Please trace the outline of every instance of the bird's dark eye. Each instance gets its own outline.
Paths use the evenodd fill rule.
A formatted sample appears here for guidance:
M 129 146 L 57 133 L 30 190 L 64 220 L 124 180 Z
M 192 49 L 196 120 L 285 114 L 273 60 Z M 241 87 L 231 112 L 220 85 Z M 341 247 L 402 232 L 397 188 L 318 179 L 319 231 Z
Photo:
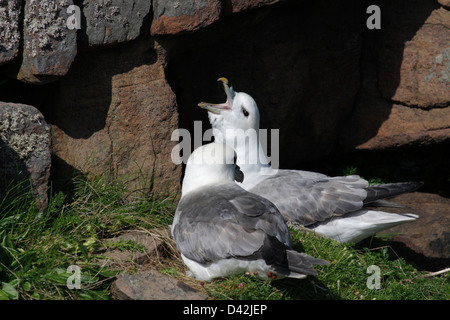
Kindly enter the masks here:
M 249 116 L 249 112 L 243 107 L 241 107 L 242 112 L 246 118 L 247 117 Z

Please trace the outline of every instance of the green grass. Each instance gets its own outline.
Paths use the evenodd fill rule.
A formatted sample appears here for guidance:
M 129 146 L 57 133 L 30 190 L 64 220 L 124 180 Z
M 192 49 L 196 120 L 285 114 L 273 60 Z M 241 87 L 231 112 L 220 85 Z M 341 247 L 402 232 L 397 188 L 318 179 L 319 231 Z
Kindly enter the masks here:
M 358 172 L 358 168 L 354 166 L 347 166 L 343 168 L 342 173 L 343 176 L 354 175 L 359 175 Z M 368 181 L 370 185 L 381 184 L 387 183 L 381 178 L 368 178 L 367 181 Z M 365 178 L 361 176 L 361 178 L 362 178 L 364 179 Z
M 63 192 L 52 193 L 46 212 L 39 212 L 33 197 L 19 187 L 12 188 L 0 198 L 0 299 L 109 299 L 109 286 L 119 270 L 110 270 L 95 264 L 94 253 L 103 243 L 103 239 L 110 237 L 123 230 L 140 227 L 149 229 L 169 224 L 175 208 L 174 200 L 151 197 L 143 197 L 136 193 L 131 194 L 126 190 L 126 181 L 112 180 L 103 175 L 92 179 L 74 178 L 75 190 L 70 200 Z M 67 286 L 67 282 L 73 274 L 66 271 L 71 264 L 81 267 L 81 290 L 70 290 Z M 134 245 L 128 242 L 116 244 L 127 250 Z M 137 251 L 140 246 L 134 246 Z
M 112 179 L 106 175 L 88 178 L 76 177 L 73 181 L 74 189 L 70 196 L 60 191 L 50 192 L 49 206 L 45 212 L 39 212 L 35 202 L 30 194 L 17 187 L 11 189 L 0 197 L 0 299 L 109 299 L 111 285 L 117 273 L 125 270 L 115 270 L 98 264 L 95 251 L 105 244 L 104 239 L 112 237 L 125 230 L 139 229 L 167 228 L 172 221 L 176 205 L 176 198 L 151 195 L 144 188 L 138 192 L 128 193 L 126 180 Z M 396 255 L 385 240 L 376 240 L 377 247 L 340 244 L 332 240 L 319 237 L 312 233 L 304 233 L 292 230 L 292 236 L 295 247 L 312 255 L 330 261 L 330 265 L 316 267 L 319 275 L 302 280 L 286 279 L 274 281 L 262 281 L 251 275 L 240 275 L 205 283 L 188 278 L 185 274 L 185 267 L 175 251 L 168 251 L 168 258 L 163 259 L 158 267 L 161 272 L 186 282 L 193 287 L 205 293 L 212 299 L 402 299 L 450 299 L 449 274 L 425 278 L 421 275 L 426 274 Z M 72 265 L 81 267 L 81 290 L 70 290 L 66 284 L 73 274 L 66 269 Z M 367 284 L 369 274 L 366 269 L 373 264 L 380 268 L 380 289 L 368 289 Z M 124 250 L 142 250 L 138 243 L 123 241 L 113 245 Z

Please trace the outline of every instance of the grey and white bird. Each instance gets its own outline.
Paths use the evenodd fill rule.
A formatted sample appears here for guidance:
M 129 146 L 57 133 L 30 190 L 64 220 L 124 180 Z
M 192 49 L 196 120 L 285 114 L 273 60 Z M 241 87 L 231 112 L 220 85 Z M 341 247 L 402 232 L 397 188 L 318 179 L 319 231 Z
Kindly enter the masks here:
M 329 264 L 325 260 L 314 258 L 308 254 L 295 251 L 292 247 L 289 229 L 276 206 L 266 199 L 248 192 L 241 188 L 234 180 L 242 181 L 242 173 L 235 164 L 236 158 L 234 150 L 226 145 L 214 142 L 195 149 L 188 159 L 182 185 L 182 195 L 176 210 L 171 229 L 173 238 L 185 264 L 189 269 L 189 275 L 199 280 L 209 281 L 215 278 L 248 272 L 255 274 L 264 279 L 290 277 L 295 279 L 318 274 L 313 266 Z
M 208 110 L 208 116 L 213 129 L 213 134 L 216 142 L 225 143 L 235 149 L 237 156 L 237 163 L 245 175 L 245 180 L 242 186 L 247 191 L 262 196 L 275 204 L 287 221 L 293 222 L 314 230 L 319 233 L 342 242 L 356 243 L 381 231 L 402 223 L 413 221 L 419 217 L 414 214 L 397 214 L 374 210 L 370 210 L 365 206 L 394 206 L 383 199 L 414 190 L 421 186 L 421 182 L 414 182 L 394 183 L 369 186 L 368 182 L 356 175 L 331 177 L 323 174 L 309 171 L 274 169 L 269 164 L 260 142 L 259 133 L 260 114 L 255 100 L 248 94 L 241 92 L 236 92 L 229 86 L 227 78 L 220 78 L 223 84 L 227 98 L 226 102 L 218 104 L 201 102 L 199 106 L 204 109 Z

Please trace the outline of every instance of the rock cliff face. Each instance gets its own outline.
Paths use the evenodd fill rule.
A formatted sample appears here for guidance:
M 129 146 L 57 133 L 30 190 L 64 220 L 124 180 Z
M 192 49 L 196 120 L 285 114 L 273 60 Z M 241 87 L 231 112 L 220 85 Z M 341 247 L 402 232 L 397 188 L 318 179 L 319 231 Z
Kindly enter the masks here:
M 448 141 L 450 130 L 450 110 L 449 106 L 450 96 L 450 71 L 449 38 L 450 12 L 445 7 L 441 7 L 432 1 L 413 1 L 407 8 L 400 2 L 380 4 L 388 10 L 383 10 L 383 27 L 378 34 L 369 34 L 363 48 L 361 90 L 356 102 L 356 106 L 342 133 L 341 146 L 346 147 L 353 147 L 370 150 L 406 146 L 426 145 Z
M 0 65 L 4 64 L 10 61 L 16 57 L 19 51 L 20 35 L 19 24 L 20 26 L 20 13 L 21 9 L 22 1 L 18 0 L 13 0 L 9 1 L 0 1 L 0 21 L 3 21 L 0 25 L 0 39 L 2 40 L 0 44 Z
M 41 84 L 53 81 L 59 77 L 65 75 L 69 69 L 77 53 L 76 30 L 70 30 L 67 26 L 67 21 L 68 17 L 67 10 L 68 6 L 73 4 L 71 0 L 46 0 L 42 1 L 34 0 L 28 0 L 24 2 L 24 16 L 22 22 L 22 30 L 21 34 L 23 43 L 23 48 L 21 55 L 17 61 L 7 68 L 9 75 L 13 76 L 22 81 L 34 84 Z M 20 5 L 16 5 L 16 16 L 20 14 Z
M 140 174 L 150 180 L 153 174 L 155 192 L 162 192 L 178 190 L 181 170 L 171 160 L 171 150 L 176 143 L 170 140 L 172 131 L 178 126 L 178 116 L 176 98 L 164 76 L 163 62 L 159 60 L 156 45 L 149 41 L 136 41 L 125 47 L 118 47 L 98 52 L 85 52 L 79 54 L 72 68 L 66 76 L 57 83 L 49 86 L 49 90 L 55 92 L 52 106 L 48 113 L 51 119 L 52 135 L 52 151 L 57 160 L 56 168 L 73 167 L 85 172 L 100 174 L 106 169 L 120 176 L 129 176 L 133 179 L 135 174 Z
M 151 29 L 152 35 L 161 35 L 176 34 L 184 32 L 197 30 L 203 27 L 205 27 L 215 22 L 220 18 L 222 9 L 221 5 L 221 1 L 217 0 L 181 1 L 153 0 L 154 17 Z
M 44 209 L 47 205 L 47 184 L 50 173 L 50 133 L 49 128 L 43 116 L 35 107 L 27 105 L 0 102 L 0 195 L 6 189 L 12 187 L 14 183 L 19 183 L 22 189 L 31 187 L 34 194 L 38 200 L 39 208 Z
M 65 176 L 71 169 L 93 174 L 108 170 L 121 176 L 144 172 L 152 177 L 155 192 L 178 191 L 183 169 L 171 161 L 171 151 L 177 141 L 171 141 L 172 131 L 180 127 L 193 131 L 193 120 L 203 120 L 203 129 L 209 128 L 205 112 L 195 106 L 201 101 L 223 101 L 225 97 L 216 79 L 222 76 L 228 77 L 236 90 L 249 93 L 256 99 L 261 111 L 262 128 L 280 129 L 280 160 L 283 167 L 300 168 L 305 162 L 361 150 L 375 151 L 408 148 L 420 151 L 425 146 L 444 146 L 450 142 L 450 86 L 449 7 L 446 1 L 426 0 L 328 1 L 258 0 L 246 1 L 192 0 L 186 1 L 164 0 L 86 0 L 0 1 L 0 101 L 31 104 L 42 112 L 51 129 L 51 146 L 54 176 Z M 367 29 L 367 7 L 374 4 L 381 8 L 381 30 Z M 66 10 L 71 4 L 80 7 L 80 29 L 68 29 L 67 20 L 77 18 L 75 12 Z
M 414 260 L 420 267 L 430 270 L 430 267 L 438 270 L 444 268 L 450 264 L 450 220 L 447 213 L 450 212 L 450 199 L 434 194 L 416 192 L 414 193 L 401 195 L 394 198 L 395 202 L 403 205 L 419 213 L 423 213 L 420 218 L 409 226 L 406 224 L 394 227 L 383 233 L 398 233 L 392 238 L 394 250 L 407 259 Z M 398 209 L 399 213 L 405 213 L 406 209 Z
M 82 22 L 83 32 L 79 32 L 80 46 L 84 47 L 89 46 L 93 47 L 98 46 L 102 46 L 121 43 L 136 39 L 141 34 L 141 28 L 144 24 L 144 19 L 149 15 L 151 4 L 151 0 L 134 0 L 130 1 L 120 0 L 86 0 L 82 1 L 76 1 L 83 9 Z

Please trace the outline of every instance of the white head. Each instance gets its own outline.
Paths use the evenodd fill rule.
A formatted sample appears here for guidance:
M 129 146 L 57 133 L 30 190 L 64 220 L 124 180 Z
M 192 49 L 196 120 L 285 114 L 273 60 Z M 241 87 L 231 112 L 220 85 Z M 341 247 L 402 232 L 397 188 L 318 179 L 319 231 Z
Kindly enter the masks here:
M 260 143 L 259 132 L 259 123 L 260 119 L 258 107 L 254 99 L 248 94 L 241 92 L 236 92 L 229 86 L 226 78 L 217 79 L 222 82 L 224 87 L 227 98 L 226 102 L 221 104 L 207 103 L 203 102 L 198 104 L 201 108 L 208 110 L 208 114 L 213 130 L 215 141 L 225 143 L 236 151 L 238 157 L 237 162 L 245 173 L 252 171 L 258 170 L 262 167 L 268 166 L 268 161 Z
M 230 183 L 234 183 L 234 180 L 241 182 L 243 181 L 243 174 L 240 170 L 239 166 L 236 165 L 236 154 L 234 150 L 226 145 L 225 144 L 213 142 L 202 146 L 196 149 L 190 156 L 187 162 L 184 179 L 182 185 L 182 196 L 198 188 L 212 184 Z
M 259 130 L 259 122 L 260 120 L 258 107 L 254 99 L 248 94 L 241 92 L 235 92 L 232 87 L 229 87 L 227 78 L 219 78 L 218 80 L 222 82 L 227 96 L 226 102 L 221 104 L 207 103 L 203 102 L 198 104 L 201 108 L 208 110 L 208 115 L 213 129 L 218 129 L 224 136 L 227 129 L 238 129 L 246 131 L 250 129 L 255 130 Z

